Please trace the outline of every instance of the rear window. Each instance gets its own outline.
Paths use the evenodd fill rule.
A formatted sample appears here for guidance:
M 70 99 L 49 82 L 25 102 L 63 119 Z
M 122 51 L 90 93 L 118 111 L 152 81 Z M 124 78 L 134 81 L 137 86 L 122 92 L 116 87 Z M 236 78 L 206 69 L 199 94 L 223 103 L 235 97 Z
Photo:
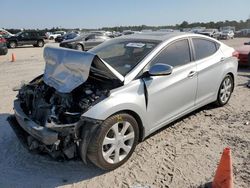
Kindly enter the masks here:
M 195 52 L 196 60 L 202 59 L 212 55 L 213 54 L 218 50 L 219 44 L 215 42 L 209 40 L 196 38 L 194 38 L 192 39 L 193 43 Z

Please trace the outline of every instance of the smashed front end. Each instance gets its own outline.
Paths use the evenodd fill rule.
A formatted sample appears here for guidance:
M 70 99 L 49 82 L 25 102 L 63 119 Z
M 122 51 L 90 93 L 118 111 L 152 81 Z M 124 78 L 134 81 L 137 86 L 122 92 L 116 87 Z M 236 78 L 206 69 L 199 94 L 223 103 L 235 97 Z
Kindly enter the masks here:
M 95 55 L 83 52 L 78 52 L 64 49 L 46 48 L 44 54 L 46 62 L 45 73 L 32 81 L 28 84 L 21 86 L 18 90 L 17 98 L 14 102 L 14 115 L 10 116 L 8 120 L 13 129 L 22 142 L 29 150 L 48 153 L 55 158 L 75 158 L 78 154 L 80 148 L 82 160 L 86 161 L 86 155 L 88 144 L 102 122 L 101 120 L 91 119 L 81 115 L 96 104 L 108 97 L 110 90 L 121 85 L 120 81 L 116 80 L 114 75 L 106 72 L 104 66 L 99 58 Z

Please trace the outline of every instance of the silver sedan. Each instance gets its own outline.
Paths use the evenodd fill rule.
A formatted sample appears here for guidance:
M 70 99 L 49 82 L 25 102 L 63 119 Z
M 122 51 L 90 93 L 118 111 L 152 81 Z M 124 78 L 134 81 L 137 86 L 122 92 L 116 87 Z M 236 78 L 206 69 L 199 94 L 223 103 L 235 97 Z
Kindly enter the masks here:
M 53 156 L 60 154 L 71 158 L 79 154 L 85 162 L 87 158 L 102 169 L 114 169 L 125 163 L 132 154 L 138 142 L 143 140 L 152 133 L 179 118 L 203 106 L 213 102 L 220 106 L 227 104 L 234 89 L 238 63 L 237 54 L 233 49 L 212 38 L 198 34 L 149 32 L 121 37 L 107 41 L 87 52 L 81 52 L 67 49 L 46 47 L 44 53 L 46 65 L 44 74 L 34 80 L 27 85 L 21 87 L 18 98 L 14 103 L 15 116 L 8 119 L 11 124 L 19 124 L 12 127 L 21 127 L 29 138 L 28 146 L 32 149 L 39 149 L 48 152 Z

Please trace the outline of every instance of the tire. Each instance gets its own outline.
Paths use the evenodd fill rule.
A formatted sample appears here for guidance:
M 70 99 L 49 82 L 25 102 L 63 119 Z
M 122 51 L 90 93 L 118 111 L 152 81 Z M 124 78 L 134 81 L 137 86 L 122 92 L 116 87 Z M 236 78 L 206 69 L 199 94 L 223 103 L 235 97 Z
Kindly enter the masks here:
M 48 38 L 50 39 L 48 40 L 54 40 L 54 37 L 52 36 Z
M 44 45 L 44 41 L 40 40 L 38 40 L 37 43 L 37 47 L 43 47 Z
M 17 43 L 14 41 L 10 41 L 9 43 L 9 47 L 12 48 L 12 49 L 17 47 Z
M 77 44 L 76 46 L 76 50 L 83 51 L 84 51 L 84 49 L 82 45 L 81 44 Z
M 92 139 L 88 148 L 87 156 L 90 161 L 100 168 L 106 170 L 112 170 L 119 167 L 123 164 L 129 159 L 133 152 L 138 142 L 139 138 L 139 130 L 137 122 L 131 115 L 125 113 L 121 113 L 112 116 L 108 118 L 103 122 L 96 135 Z
M 234 85 L 232 76 L 228 74 L 228 76 L 227 74 L 221 83 L 217 96 L 216 105 L 220 107 L 226 105 L 228 102 L 230 98 L 233 91 Z

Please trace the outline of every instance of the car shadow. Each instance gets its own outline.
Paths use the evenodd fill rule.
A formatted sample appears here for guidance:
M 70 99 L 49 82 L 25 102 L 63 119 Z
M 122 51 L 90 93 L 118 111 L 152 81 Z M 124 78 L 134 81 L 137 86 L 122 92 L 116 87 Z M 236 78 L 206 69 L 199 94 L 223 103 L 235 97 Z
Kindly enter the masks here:
M 0 114 L 0 149 L 1 153 L 0 158 L 0 187 L 20 187 L 53 187 L 71 184 L 76 183 L 96 177 L 101 175 L 107 173 L 107 171 L 102 170 L 96 167 L 89 162 L 86 166 L 79 158 L 73 160 L 61 161 L 57 161 L 53 159 L 47 155 L 43 155 L 35 154 L 28 152 L 19 141 L 14 132 L 9 125 L 6 119 L 10 114 Z

